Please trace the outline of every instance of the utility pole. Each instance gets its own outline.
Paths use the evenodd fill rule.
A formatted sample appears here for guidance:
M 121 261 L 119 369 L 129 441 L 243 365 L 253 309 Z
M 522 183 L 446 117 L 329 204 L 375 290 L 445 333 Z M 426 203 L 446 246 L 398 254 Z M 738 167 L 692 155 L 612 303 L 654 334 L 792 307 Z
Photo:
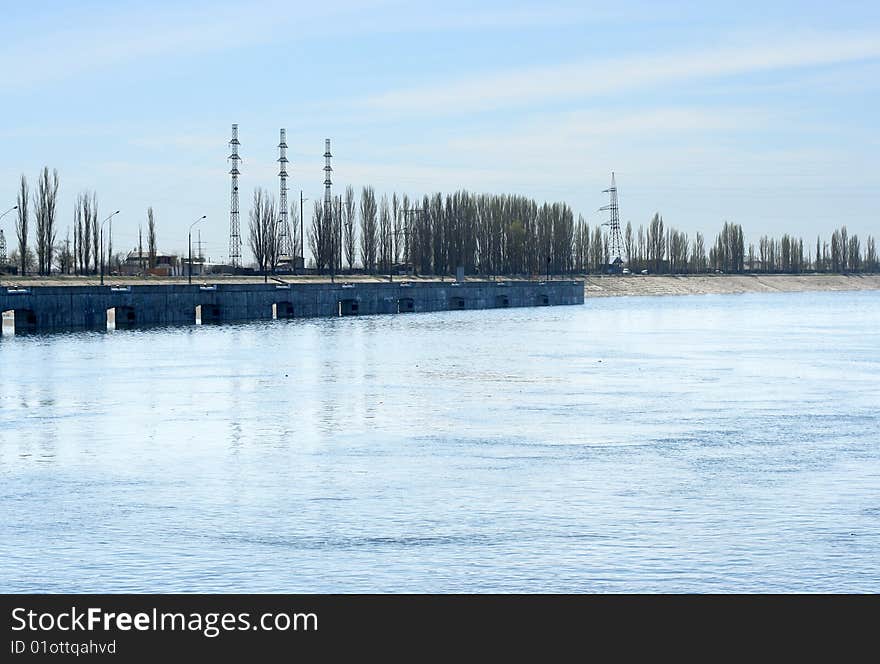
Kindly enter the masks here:
M 201 217 L 193 222 L 189 228 L 188 234 L 189 256 L 188 284 L 192 284 L 192 247 L 191 234 L 192 228 L 206 218 L 206 214 Z
M 103 230 L 104 224 L 111 220 L 113 216 L 119 213 L 119 210 L 114 212 L 101 222 L 100 229 L 100 285 L 104 286 L 104 253 Z
M 305 273 L 304 245 L 304 234 L 303 232 L 304 228 L 303 211 L 304 201 L 309 199 L 303 197 L 303 190 L 301 190 L 300 194 L 300 252 L 303 263 L 303 272 Z

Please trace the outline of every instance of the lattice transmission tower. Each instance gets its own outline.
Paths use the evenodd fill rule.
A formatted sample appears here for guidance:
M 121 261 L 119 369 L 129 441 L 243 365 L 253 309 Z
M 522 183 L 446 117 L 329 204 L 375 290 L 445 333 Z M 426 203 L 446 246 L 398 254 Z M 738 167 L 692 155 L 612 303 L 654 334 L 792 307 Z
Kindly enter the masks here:
M 280 180 L 279 215 L 280 254 L 281 256 L 292 260 L 294 251 L 292 244 L 291 230 L 289 224 L 288 191 L 287 177 L 288 179 L 287 167 L 288 161 L 287 154 L 286 129 L 280 128 L 279 157 L 278 161 L 280 165 L 279 176 Z
M 2 229 L 0 229 L 0 268 L 7 262 L 7 246 L 6 239 L 4 233 Z
M 324 205 L 324 214 L 329 217 L 332 212 L 331 201 L 331 172 L 332 174 L 331 159 L 332 155 L 330 145 L 330 138 L 325 139 L 325 166 L 323 170 L 325 171 L 325 179 L 324 184 L 325 188 Z
M 622 257 L 623 245 L 620 224 L 618 198 L 618 191 L 616 186 L 615 175 L 612 171 L 611 186 L 602 193 L 608 193 L 610 197 L 609 205 L 601 207 L 599 211 L 609 211 L 609 220 L 601 225 L 605 226 L 609 226 L 609 239 L 610 265 L 620 266 L 623 262 Z
M 230 234 L 229 239 L 229 261 L 233 267 L 241 267 L 241 249 L 242 245 L 240 227 L 239 202 L 239 179 L 240 172 L 239 167 L 241 160 L 239 153 L 238 124 L 232 124 L 232 138 L 229 144 L 231 148 L 231 154 L 228 159 L 232 162 L 230 172 L 231 176 Z

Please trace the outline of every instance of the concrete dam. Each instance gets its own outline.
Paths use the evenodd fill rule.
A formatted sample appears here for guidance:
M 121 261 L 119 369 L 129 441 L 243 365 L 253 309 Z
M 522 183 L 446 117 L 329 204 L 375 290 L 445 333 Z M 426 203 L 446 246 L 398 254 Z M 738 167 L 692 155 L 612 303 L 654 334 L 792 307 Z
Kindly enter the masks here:
M 0 310 L 3 314 L 3 332 L 7 334 L 14 328 L 15 333 L 84 329 L 100 330 L 162 325 L 184 325 L 278 319 L 408 313 L 584 304 L 584 281 L 499 281 L 462 282 L 334 283 L 171 285 L 0 287 Z

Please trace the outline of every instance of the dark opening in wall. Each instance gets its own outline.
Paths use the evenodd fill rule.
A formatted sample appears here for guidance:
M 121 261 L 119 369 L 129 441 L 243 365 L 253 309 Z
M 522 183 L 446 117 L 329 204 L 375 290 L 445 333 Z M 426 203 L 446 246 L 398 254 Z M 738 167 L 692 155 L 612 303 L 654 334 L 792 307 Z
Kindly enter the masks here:
M 449 300 L 449 310 L 462 310 L 466 308 L 464 298 L 460 297 L 451 297 Z
M 202 324 L 217 323 L 222 321 L 222 311 L 219 305 L 213 304 L 205 304 L 203 305 L 197 305 L 195 309 L 195 314 L 196 324 Z
M 2 322 L 0 322 L 0 327 L 2 327 L 2 334 L 24 334 L 36 331 L 37 323 L 37 319 L 33 310 L 27 309 L 15 309 L 2 312 Z
M 291 302 L 279 302 L 277 303 L 273 303 L 272 308 L 272 313 L 273 319 L 285 319 L 294 318 L 294 308 Z
M 136 326 L 136 313 L 134 308 L 129 306 L 120 306 L 107 309 L 106 313 L 107 329 L 124 329 Z
M 357 300 L 353 299 L 344 299 L 338 301 L 338 316 L 356 316 L 359 312 L 359 304 Z

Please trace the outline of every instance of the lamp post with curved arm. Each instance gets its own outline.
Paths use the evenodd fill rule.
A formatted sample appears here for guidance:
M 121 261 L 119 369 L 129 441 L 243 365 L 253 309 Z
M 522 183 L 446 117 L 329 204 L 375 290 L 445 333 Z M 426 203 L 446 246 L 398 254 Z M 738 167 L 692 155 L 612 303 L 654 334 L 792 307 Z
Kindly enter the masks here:
M 13 211 L 18 209 L 18 208 L 17 204 L 11 208 L 0 214 L 0 220 L 2 220 L 5 216 Z M 8 258 L 4 255 L 2 257 L 4 261 Z M 1 268 L 3 266 L 1 265 L 0 265 Z
M 189 228 L 188 234 L 189 256 L 188 283 L 192 285 L 192 251 L 191 232 L 193 227 L 205 219 L 207 215 L 204 215 L 198 219 L 191 224 Z
M 104 224 L 111 220 L 113 216 L 119 213 L 119 209 L 111 214 L 105 219 L 101 222 L 100 231 L 101 262 L 100 263 L 100 283 L 103 287 L 104 283 L 104 251 L 103 232 Z
M 309 200 L 309 198 L 303 198 L 303 190 L 301 190 L 300 205 L 300 252 L 303 262 L 303 273 L 305 273 L 304 245 L 304 232 L 303 210 L 305 201 Z
M 11 212 L 18 209 L 18 208 L 17 204 L 11 208 L 0 214 L 0 219 L 1 219 Z

